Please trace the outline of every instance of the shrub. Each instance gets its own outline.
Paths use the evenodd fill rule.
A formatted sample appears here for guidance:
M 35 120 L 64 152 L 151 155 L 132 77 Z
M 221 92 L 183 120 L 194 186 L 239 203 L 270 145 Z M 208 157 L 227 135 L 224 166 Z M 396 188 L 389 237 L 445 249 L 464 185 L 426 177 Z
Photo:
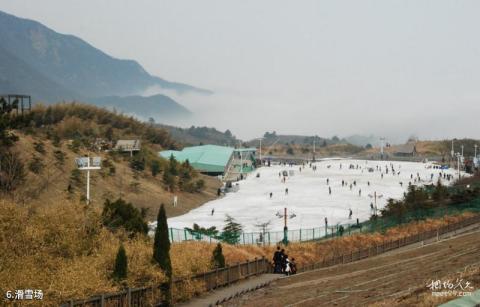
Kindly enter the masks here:
M 148 224 L 144 221 L 140 210 L 134 207 L 131 203 L 127 203 L 127 202 L 120 198 L 113 202 L 108 199 L 105 201 L 103 210 L 102 215 L 102 221 L 105 226 L 112 230 L 117 230 L 121 228 L 125 229 L 128 233 L 129 231 L 132 236 L 137 233 L 146 234 L 148 231 Z
M 219 242 L 213 252 L 212 259 L 212 266 L 215 268 L 224 268 L 225 266 L 225 258 L 222 252 L 222 247 L 220 243 Z
M 204 190 L 205 186 L 205 181 L 202 179 L 198 179 L 200 180 L 197 180 L 195 184 L 195 188 L 196 192 L 202 192 L 200 191 Z
M 78 185 L 82 183 L 81 175 L 81 171 L 80 170 L 75 168 L 71 172 L 70 179 L 73 183 Z
M 34 173 L 36 174 L 40 174 L 44 167 L 44 165 L 42 162 L 41 158 L 38 157 L 34 155 L 28 166 L 29 170 Z
M 44 143 L 40 141 L 41 142 L 34 142 L 34 148 L 37 152 L 41 154 L 45 154 L 46 152 L 45 148 Z
M 128 261 L 125 249 L 123 245 L 124 244 L 121 244 L 118 250 L 116 257 L 114 266 L 114 270 L 112 276 L 114 280 L 119 281 L 127 278 L 128 266 Z
M 53 153 L 56 160 L 60 165 L 64 165 L 65 157 L 65 153 L 60 150 L 55 150 L 54 153 Z

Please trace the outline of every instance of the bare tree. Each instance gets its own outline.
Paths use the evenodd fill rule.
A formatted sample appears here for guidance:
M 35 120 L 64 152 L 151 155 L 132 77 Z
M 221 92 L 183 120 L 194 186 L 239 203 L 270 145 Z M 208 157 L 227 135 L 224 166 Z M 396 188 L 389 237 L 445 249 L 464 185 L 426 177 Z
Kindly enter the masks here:
M 258 241 L 265 245 L 265 239 L 267 232 L 268 234 L 270 223 L 271 225 L 271 220 L 269 220 L 269 221 L 261 223 L 255 224 L 254 226 L 260 229 L 261 233 L 261 240 Z
M 24 165 L 21 160 L 18 153 L 10 151 L 4 151 L 0 156 L 0 189 L 5 192 L 12 192 L 25 181 L 25 174 Z

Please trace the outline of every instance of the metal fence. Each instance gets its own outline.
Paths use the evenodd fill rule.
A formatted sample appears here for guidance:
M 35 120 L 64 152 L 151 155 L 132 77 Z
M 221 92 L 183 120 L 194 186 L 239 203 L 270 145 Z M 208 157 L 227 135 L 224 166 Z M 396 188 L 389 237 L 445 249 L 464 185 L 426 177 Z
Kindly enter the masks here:
M 306 229 L 288 230 L 288 242 L 298 242 L 318 240 L 328 237 L 337 236 L 340 232 L 340 227 L 343 227 L 343 234 L 346 235 L 359 232 L 367 231 L 361 222 L 360 224 L 338 224 L 333 226 L 329 226 L 327 231 L 325 231 L 325 227 L 321 227 Z M 269 232 L 257 232 L 241 233 L 236 244 L 248 245 L 253 244 L 268 245 L 280 243 L 283 239 L 284 235 L 284 231 L 273 231 Z M 204 234 L 198 233 L 184 229 L 169 228 L 169 237 L 171 242 L 196 241 L 202 241 L 211 243 L 215 243 L 221 240 Z
M 344 236 L 359 233 L 382 232 L 389 228 L 414 221 L 424 220 L 428 218 L 440 218 L 447 215 L 453 215 L 460 214 L 465 212 L 480 213 L 480 199 L 475 199 L 464 203 L 428 209 L 421 209 L 410 212 L 404 215 L 401 220 L 389 217 L 380 217 L 376 220 L 365 221 L 361 223 L 339 224 L 328 226 L 327 230 L 323 227 L 305 229 L 287 230 L 288 242 L 296 242 L 317 241 L 342 235 Z M 247 245 L 255 244 L 260 245 L 269 245 L 281 243 L 284 237 L 284 231 L 272 231 L 264 233 L 258 232 L 241 233 L 236 244 Z M 193 240 L 214 243 L 219 242 L 219 239 L 184 229 L 169 228 L 171 242 L 179 242 Z M 343 231 L 339 230 L 343 227 Z

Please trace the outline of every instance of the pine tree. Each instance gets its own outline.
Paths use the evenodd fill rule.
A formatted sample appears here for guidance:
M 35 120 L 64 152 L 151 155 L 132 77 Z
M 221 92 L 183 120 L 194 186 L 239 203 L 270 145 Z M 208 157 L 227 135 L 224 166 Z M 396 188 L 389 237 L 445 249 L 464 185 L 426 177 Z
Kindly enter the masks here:
M 168 227 L 166 214 L 164 204 L 162 204 L 159 211 L 157 219 L 157 225 L 155 233 L 153 252 L 153 258 L 155 262 L 159 264 L 160 267 L 164 272 L 167 278 L 166 282 L 163 286 L 165 292 L 167 304 L 171 304 L 171 292 L 172 270 L 171 261 L 169 253 L 170 249 L 170 243 L 168 235 Z
M 222 247 L 220 243 L 219 242 L 213 252 L 212 259 L 212 263 L 214 268 L 224 268 L 225 266 L 225 259 L 222 251 Z
M 113 276 L 114 279 L 118 281 L 125 279 L 127 277 L 128 267 L 128 261 L 125 249 L 123 245 L 124 244 L 121 244 L 118 250 L 115 261 Z
M 239 242 L 239 239 L 242 232 L 242 227 L 240 223 L 235 222 L 234 218 L 228 215 L 227 215 L 225 220 L 226 224 L 223 229 L 222 235 L 221 236 L 224 242 L 231 244 L 235 244 Z

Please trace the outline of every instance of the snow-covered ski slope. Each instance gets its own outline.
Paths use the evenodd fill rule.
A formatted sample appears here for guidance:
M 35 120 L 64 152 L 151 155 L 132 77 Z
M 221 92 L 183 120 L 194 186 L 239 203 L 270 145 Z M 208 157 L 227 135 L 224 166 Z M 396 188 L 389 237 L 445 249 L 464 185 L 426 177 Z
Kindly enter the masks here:
M 384 161 L 347 160 L 333 159 L 314 163 L 316 171 L 306 163 L 300 172 L 301 165 L 286 166 L 274 165 L 270 167 L 263 167 L 250 174 L 247 179 L 239 182 L 240 188 L 237 193 L 229 193 L 224 197 L 210 202 L 181 216 L 168 219 L 169 227 L 178 228 L 191 227 L 195 222 L 203 227 L 216 226 L 218 230 L 223 228 L 226 215 L 234 217 L 244 228 L 246 232 L 260 230 L 255 225 L 271 221 L 269 231 L 278 231 L 283 229 L 283 218 L 277 216 L 287 208 L 288 216 L 296 215 L 288 220 L 289 229 L 311 228 L 324 226 L 324 220 L 326 216 L 329 225 L 353 223 L 357 218 L 361 221 L 367 220 L 372 212 L 371 205 L 374 201 L 374 194 L 377 193 L 377 209 L 383 208 L 389 198 L 400 199 L 408 187 L 409 181 L 413 184 L 429 184 L 437 182 L 440 172 L 456 176 L 456 170 L 447 170 L 433 169 L 431 163 Z M 278 175 L 285 170 L 294 172 L 294 176 L 289 175 L 283 183 L 283 176 Z M 445 185 L 452 181 L 442 180 Z M 352 218 L 348 219 L 351 208 Z M 374 172 L 369 172 L 368 168 L 373 168 Z M 342 188 L 342 179 L 346 183 Z M 284 191 L 288 187 L 288 195 Z M 255 177 L 258 172 L 261 177 Z M 420 181 L 416 180 L 418 174 Z M 354 168 L 350 169 L 351 164 Z

